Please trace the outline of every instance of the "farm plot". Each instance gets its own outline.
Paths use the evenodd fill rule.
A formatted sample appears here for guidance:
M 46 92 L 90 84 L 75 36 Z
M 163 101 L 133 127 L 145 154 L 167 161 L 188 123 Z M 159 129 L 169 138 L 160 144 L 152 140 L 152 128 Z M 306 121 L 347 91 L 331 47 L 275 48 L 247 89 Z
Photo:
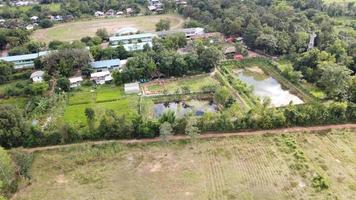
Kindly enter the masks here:
M 218 80 L 217 80 L 209 74 L 205 74 L 203 75 L 189 76 L 189 77 L 173 79 L 165 79 L 157 80 L 146 83 L 141 86 L 143 88 L 144 94 L 148 95 L 157 94 L 162 94 L 164 93 L 169 94 L 173 94 L 177 92 L 182 93 L 184 89 L 188 89 L 190 91 L 187 93 L 194 92 L 202 92 L 204 89 L 204 87 L 214 87 L 219 85 L 219 84 Z
M 104 114 L 105 110 L 109 109 L 113 110 L 118 114 L 123 115 L 130 116 L 137 113 L 137 109 L 138 99 L 135 95 L 125 95 L 122 88 L 109 85 L 104 85 L 102 86 L 98 86 L 98 88 L 94 89 L 87 87 L 82 87 L 81 91 L 76 91 L 70 94 L 69 97 L 68 105 L 65 109 L 64 116 L 64 120 L 69 123 L 74 124 L 80 124 L 86 122 L 86 118 L 84 112 L 86 108 L 93 108 L 98 116 Z
M 34 32 L 33 37 L 35 40 L 42 41 L 47 43 L 53 40 L 68 41 L 79 40 L 83 37 L 88 36 L 94 36 L 97 30 L 101 28 L 106 28 L 111 35 L 117 31 L 115 30 L 125 27 L 133 27 L 137 28 L 141 31 L 155 31 L 155 24 L 161 19 L 166 19 L 170 20 L 171 24 L 171 29 L 177 29 L 183 27 L 184 19 L 176 15 L 156 15 L 154 16 L 149 16 L 127 17 L 108 18 L 96 19 L 85 21 L 78 21 L 69 23 L 65 23 L 57 25 L 51 28 L 45 29 L 40 29 Z
M 202 140 L 192 143 L 185 141 L 164 144 L 158 143 L 131 145 L 110 144 L 99 146 L 83 146 L 36 153 L 31 172 L 34 181 L 12 199 L 26 199 L 139 199 L 192 199 L 196 200 L 217 199 L 349 199 L 356 195 L 355 167 L 356 161 L 356 137 L 354 131 L 340 131 L 319 134 L 307 133 L 296 133 L 288 135 L 255 136 L 219 139 Z

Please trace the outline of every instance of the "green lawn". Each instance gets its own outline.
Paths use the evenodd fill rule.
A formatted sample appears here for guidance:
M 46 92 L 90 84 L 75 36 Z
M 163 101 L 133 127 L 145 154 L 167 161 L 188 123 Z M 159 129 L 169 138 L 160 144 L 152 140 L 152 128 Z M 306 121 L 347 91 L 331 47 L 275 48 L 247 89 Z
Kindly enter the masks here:
M 26 103 L 26 98 L 22 97 L 11 97 L 13 98 L 5 99 L 0 99 L 0 104 L 8 104 L 18 106 L 20 108 L 24 107 Z
M 79 91 L 74 91 L 70 93 L 69 100 L 69 105 L 65 109 L 64 116 L 64 120 L 69 123 L 74 124 L 82 124 L 86 122 L 86 118 L 84 112 L 86 108 L 93 108 L 95 111 L 98 117 L 104 114 L 106 110 L 110 109 L 115 111 L 118 115 L 126 115 L 129 117 L 138 112 L 137 111 L 138 97 L 135 95 L 125 95 L 122 87 L 120 87 L 109 85 L 102 85 L 94 89 L 90 87 L 81 87 Z

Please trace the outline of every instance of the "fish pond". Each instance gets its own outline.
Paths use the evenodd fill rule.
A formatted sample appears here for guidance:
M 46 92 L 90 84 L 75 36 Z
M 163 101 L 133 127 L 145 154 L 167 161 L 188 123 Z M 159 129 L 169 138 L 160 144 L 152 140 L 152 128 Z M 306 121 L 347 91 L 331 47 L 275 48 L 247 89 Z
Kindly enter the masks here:
M 189 101 L 170 102 L 162 103 L 158 103 L 154 104 L 154 109 L 155 117 L 160 117 L 161 115 L 169 110 L 174 111 L 177 117 L 182 117 L 187 114 L 191 113 L 196 116 L 201 116 L 208 112 L 216 112 L 217 110 L 217 106 L 213 101 L 203 100 L 187 100 Z
M 299 97 L 293 94 L 288 90 L 283 88 L 281 84 L 277 80 L 270 76 L 264 73 L 260 68 L 256 67 L 251 67 L 244 69 L 239 69 L 234 71 L 238 78 L 243 82 L 249 86 L 253 86 L 253 93 L 261 99 L 267 98 L 271 98 L 271 105 L 275 107 L 286 106 L 291 102 L 294 104 L 301 104 L 304 102 Z

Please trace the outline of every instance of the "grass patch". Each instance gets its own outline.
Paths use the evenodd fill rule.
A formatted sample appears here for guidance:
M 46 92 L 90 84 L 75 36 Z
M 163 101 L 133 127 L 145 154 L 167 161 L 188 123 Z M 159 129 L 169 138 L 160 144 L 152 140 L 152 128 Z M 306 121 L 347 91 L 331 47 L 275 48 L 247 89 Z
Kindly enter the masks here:
M 95 145 L 82 145 L 56 150 L 45 151 L 36 153 L 30 171 L 32 177 L 31 184 L 14 196 L 14 200 L 50 199 L 55 200 L 70 198 L 75 199 L 81 198 L 86 199 L 136 199 L 185 199 L 189 200 L 222 199 L 294 199 L 310 199 L 353 199 L 355 192 L 355 182 L 353 178 L 356 174 L 353 166 L 356 152 L 352 150 L 356 143 L 356 135 L 354 131 L 336 131 L 326 133 L 322 136 L 310 133 L 293 133 L 287 137 L 282 135 L 238 137 L 196 141 L 194 145 L 188 141 L 164 144 L 159 142 L 155 143 L 128 145 L 117 144 Z M 300 175 L 296 169 L 288 167 L 297 160 L 307 164 L 309 170 L 316 173 L 308 173 L 305 177 Z M 322 157 L 327 160 L 327 164 L 333 173 L 327 173 L 320 167 L 314 156 Z M 338 176 L 344 176 L 342 183 L 337 180 Z

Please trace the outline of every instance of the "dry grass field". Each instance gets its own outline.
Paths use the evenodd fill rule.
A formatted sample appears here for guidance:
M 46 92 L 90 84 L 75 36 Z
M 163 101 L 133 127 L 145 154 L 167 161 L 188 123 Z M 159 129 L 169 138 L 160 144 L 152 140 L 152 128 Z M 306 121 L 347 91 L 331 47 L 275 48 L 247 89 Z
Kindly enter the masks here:
M 177 29 L 183 27 L 184 22 L 183 18 L 176 15 L 154 15 L 152 16 L 124 17 L 108 18 L 103 18 L 85 21 L 79 21 L 67 23 L 60 24 L 48 29 L 40 29 L 34 32 L 32 37 L 36 40 L 47 42 L 54 40 L 67 41 L 79 40 L 83 37 L 88 36 L 94 36 L 96 31 L 101 28 L 106 28 L 109 33 L 113 34 L 118 29 L 125 27 L 133 27 L 137 28 L 141 31 L 155 31 L 155 24 L 161 19 L 169 19 L 171 22 L 171 29 Z
M 205 140 L 201 140 L 194 142 L 184 141 L 168 143 L 157 143 L 128 145 L 110 144 L 99 146 L 78 146 L 60 150 L 53 150 L 35 153 L 35 158 L 31 172 L 33 177 L 30 185 L 26 186 L 14 196 L 14 200 L 34 200 L 41 199 L 62 200 L 71 199 L 112 200 L 116 199 L 125 200 L 158 199 L 193 200 L 266 199 L 350 199 L 356 196 L 356 137 L 355 132 L 345 131 L 333 131 L 326 133 L 297 133 L 286 135 L 267 135 Z

